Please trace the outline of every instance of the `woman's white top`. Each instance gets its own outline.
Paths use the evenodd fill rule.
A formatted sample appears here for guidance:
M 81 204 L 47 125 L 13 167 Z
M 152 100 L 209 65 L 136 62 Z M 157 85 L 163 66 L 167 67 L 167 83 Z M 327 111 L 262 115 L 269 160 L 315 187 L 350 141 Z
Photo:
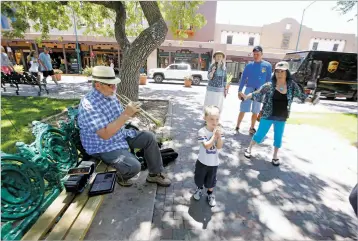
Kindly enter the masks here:
M 32 57 L 30 62 L 31 66 L 29 70 L 31 72 L 38 72 L 39 68 L 39 64 L 37 60 L 37 59 Z

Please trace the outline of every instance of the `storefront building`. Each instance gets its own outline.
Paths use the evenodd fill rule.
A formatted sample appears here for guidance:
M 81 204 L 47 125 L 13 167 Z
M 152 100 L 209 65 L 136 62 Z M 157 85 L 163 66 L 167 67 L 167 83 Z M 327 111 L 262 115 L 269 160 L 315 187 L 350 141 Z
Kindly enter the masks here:
M 185 63 L 190 64 L 191 68 L 196 70 L 200 70 L 207 71 L 210 63 L 211 50 L 206 52 L 193 49 L 182 49 L 166 47 L 162 47 L 158 49 L 157 68 L 165 68 L 171 64 L 176 63 Z
M 73 74 L 78 73 L 79 68 L 78 64 L 76 48 L 76 43 L 52 42 L 43 42 L 40 44 L 36 44 L 33 40 L 32 42 L 24 40 L 10 41 L 2 40 L 1 44 L 6 50 L 9 56 L 10 60 L 19 65 L 23 65 L 26 71 L 28 68 L 26 60 L 31 51 L 42 52 L 44 47 L 47 47 L 51 49 L 50 54 L 54 70 L 55 69 L 60 69 L 65 73 Z M 121 52 L 118 45 L 114 44 L 107 44 L 85 43 L 79 43 L 81 63 L 81 68 L 92 67 L 98 65 L 110 65 L 110 60 L 112 60 L 115 66 L 119 66 L 117 61 L 121 61 Z

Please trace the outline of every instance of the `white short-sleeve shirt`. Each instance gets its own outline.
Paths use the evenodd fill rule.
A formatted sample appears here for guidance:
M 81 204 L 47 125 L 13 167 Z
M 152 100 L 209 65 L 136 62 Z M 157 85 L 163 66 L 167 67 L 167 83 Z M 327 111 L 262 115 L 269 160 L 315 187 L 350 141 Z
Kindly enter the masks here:
M 211 139 L 213 132 L 210 132 L 205 126 L 198 131 L 198 141 L 200 144 L 198 159 L 199 161 L 205 165 L 210 166 L 218 166 L 220 161 L 219 158 L 219 151 L 216 147 L 216 142 L 210 149 L 206 149 L 203 144 L 205 142 Z M 224 137 L 222 134 L 222 139 L 224 139 Z

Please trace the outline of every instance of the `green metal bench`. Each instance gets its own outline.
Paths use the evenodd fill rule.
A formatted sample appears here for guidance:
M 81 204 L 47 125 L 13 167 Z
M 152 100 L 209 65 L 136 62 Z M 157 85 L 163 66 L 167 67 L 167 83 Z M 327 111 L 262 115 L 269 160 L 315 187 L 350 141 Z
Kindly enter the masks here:
M 81 144 L 79 136 L 79 130 L 75 123 L 78 110 L 70 107 L 68 111 L 68 122 L 60 122 L 60 128 L 55 128 L 50 125 L 36 121 L 33 122 L 33 133 L 37 139 L 30 145 L 21 142 L 16 142 L 17 154 L 1 153 L 1 174 L 2 178 L 1 187 L 1 211 L 2 219 L 1 236 L 2 240 L 32 240 L 47 239 L 52 240 L 67 239 L 83 239 L 90 225 L 95 214 L 103 200 L 103 196 L 89 198 L 86 191 L 76 196 L 64 190 L 62 179 L 70 168 L 77 166 L 86 154 Z M 96 167 L 96 172 L 105 171 L 108 167 L 102 163 Z M 80 220 L 86 220 L 84 225 Z

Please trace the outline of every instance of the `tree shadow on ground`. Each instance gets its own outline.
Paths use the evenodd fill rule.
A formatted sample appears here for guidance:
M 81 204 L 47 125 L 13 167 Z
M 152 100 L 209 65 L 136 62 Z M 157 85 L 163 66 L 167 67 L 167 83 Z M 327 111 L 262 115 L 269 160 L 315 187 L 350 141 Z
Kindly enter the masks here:
M 257 153 L 250 161 L 243 156 L 243 149 L 249 144 L 251 137 L 246 135 L 236 136 L 232 133 L 227 135 L 221 157 L 222 162 L 218 171 L 218 180 L 216 190 L 217 206 L 210 209 L 212 214 L 208 211 L 211 218 L 203 231 L 203 218 L 193 218 L 192 210 L 196 209 L 201 212 L 203 206 L 208 205 L 205 201 L 193 203 L 192 196 L 196 187 L 193 180 L 194 166 L 198 151 L 198 145 L 196 139 L 197 131 L 203 126 L 196 120 L 201 120 L 203 97 L 198 94 L 181 91 L 170 92 L 166 90 L 166 96 L 175 95 L 174 105 L 173 132 L 174 147 L 179 153 L 179 157 L 175 165 L 168 167 L 169 176 L 173 179 L 172 186 L 165 189 L 165 194 L 161 194 L 164 198 L 159 214 L 172 213 L 178 222 L 173 226 L 164 218 L 161 223 L 153 222 L 153 227 L 165 230 L 172 229 L 172 236 L 159 236 L 169 239 L 184 239 L 189 237 L 193 239 L 231 239 L 235 238 L 264 240 L 265 239 L 289 239 L 294 240 L 307 238 L 314 239 L 328 239 L 353 238 L 356 232 L 356 220 L 348 202 L 348 196 L 341 195 L 340 190 L 346 190 L 347 186 L 337 182 L 338 191 L 330 186 L 331 181 L 300 170 L 290 160 L 290 156 L 283 156 L 285 162 L 279 167 L 275 167 L 270 163 L 272 150 L 271 146 L 264 143 L 256 147 Z M 161 95 L 161 91 L 150 91 L 151 96 Z M 308 165 L 314 160 L 307 160 L 303 157 L 297 156 Z M 228 123 L 224 121 L 224 129 L 229 128 Z

